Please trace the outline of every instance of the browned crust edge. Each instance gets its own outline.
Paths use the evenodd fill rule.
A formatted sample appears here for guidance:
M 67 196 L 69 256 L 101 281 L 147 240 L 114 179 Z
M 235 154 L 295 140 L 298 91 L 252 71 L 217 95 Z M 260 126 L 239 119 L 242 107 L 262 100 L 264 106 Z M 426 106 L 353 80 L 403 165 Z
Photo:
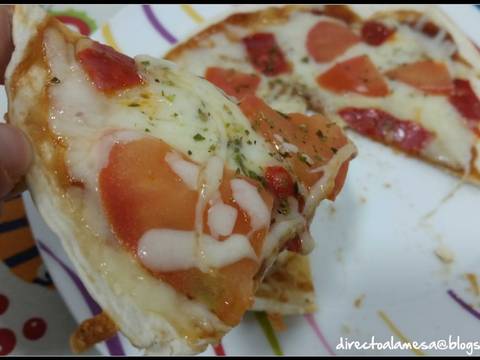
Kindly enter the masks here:
M 172 49 L 165 55 L 165 59 L 173 61 L 182 55 L 184 51 L 198 47 L 200 43 L 213 34 L 224 32 L 228 34 L 227 27 L 232 26 L 249 27 L 253 28 L 267 24 L 280 23 L 287 21 L 291 13 L 298 11 L 303 12 L 311 12 L 318 15 L 325 15 L 333 17 L 350 24 L 359 21 L 361 18 L 346 5 L 330 5 L 312 6 L 290 5 L 279 7 L 269 7 L 256 11 L 235 13 L 228 16 L 222 20 L 209 26 Z
M 117 333 L 118 329 L 116 325 L 110 317 L 104 312 L 101 313 L 89 319 L 84 320 L 77 328 L 70 338 L 70 346 L 73 352 L 78 354 L 87 350 L 96 344 L 112 337 Z

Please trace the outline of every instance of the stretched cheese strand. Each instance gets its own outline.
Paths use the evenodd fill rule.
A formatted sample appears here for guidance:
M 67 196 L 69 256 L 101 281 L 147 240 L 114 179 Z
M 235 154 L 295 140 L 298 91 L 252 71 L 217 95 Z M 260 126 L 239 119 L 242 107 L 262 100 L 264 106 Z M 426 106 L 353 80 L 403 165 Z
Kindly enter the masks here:
M 198 201 L 195 208 L 195 230 L 197 246 L 197 256 L 201 259 L 198 266 L 203 272 L 207 272 L 210 268 L 206 262 L 205 244 L 203 244 L 203 216 L 205 207 L 210 199 L 215 196 L 219 197 L 218 190 L 223 178 L 225 160 L 218 156 L 213 156 L 208 159 L 205 167 L 202 170 L 200 177 L 200 192 Z

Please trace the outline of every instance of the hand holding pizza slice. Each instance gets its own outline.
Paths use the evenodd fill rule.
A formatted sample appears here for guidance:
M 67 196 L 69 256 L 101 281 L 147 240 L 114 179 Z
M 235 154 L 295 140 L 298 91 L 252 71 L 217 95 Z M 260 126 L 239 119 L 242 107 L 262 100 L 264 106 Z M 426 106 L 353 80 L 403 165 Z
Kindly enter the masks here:
M 2 202 L 4 198 L 15 194 L 22 189 L 23 185 L 20 180 L 25 174 L 31 161 L 31 148 L 26 138 L 18 128 L 6 124 L 0 123 L 0 211 L 1 213 Z M 11 38 L 11 6 L 0 6 L 0 84 L 3 85 L 4 81 L 4 74 L 13 50 L 13 46 Z
M 27 176 L 28 185 L 41 214 L 57 234 L 85 284 L 104 311 L 100 321 L 108 321 L 125 334 L 134 345 L 151 353 L 195 353 L 216 342 L 239 321 L 253 303 L 255 291 L 281 250 L 295 242 L 296 252 L 307 252 L 311 247 L 308 227 L 320 200 L 335 198 L 344 183 L 349 163 L 357 151 L 339 127 L 320 115 L 308 117 L 299 113 L 285 114 L 274 111 L 263 101 L 251 93 L 257 78 L 229 72 L 227 78 L 242 85 L 230 89 L 232 95 L 241 97 L 238 104 L 207 81 L 180 70 L 172 63 L 145 56 L 132 58 L 72 32 L 37 7 L 16 6 L 13 21 L 14 54 L 7 70 L 8 121 L 24 130 L 33 144 L 35 160 Z M 259 41 L 271 41 L 266 37 L 258 36 L 247 42 L 258 69 L 270 75 L 289 72 L 290 66 L 273 42 L 267 55 L 257 46 Z M 212 75 L 221 81 L 222 76 L 213 70 Z

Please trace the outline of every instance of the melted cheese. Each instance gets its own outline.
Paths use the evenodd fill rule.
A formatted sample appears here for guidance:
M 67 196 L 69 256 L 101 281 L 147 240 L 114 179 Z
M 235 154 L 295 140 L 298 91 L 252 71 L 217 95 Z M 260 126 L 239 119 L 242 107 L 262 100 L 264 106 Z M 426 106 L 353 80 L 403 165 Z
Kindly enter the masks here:
M 263 227 L 268 227 L 270 220 L 270 212 L 255 186 L 244 180 L 239 179 L 235 179 L 230 181 L 234 199 L 239 205 L 250 217 L 250 223 L 253 231 L 257 230 Z
M 235 208 L 225 204 L 222 202 L 218 202 L 208 209 L 208 222 L 209 228 L 213 237 L 223 236 L 227 236 L 231 234 L 233 230 L 237 217 L 238 212 Z
M 139 258 L 146 267 L 155 271 L 167 272 L 173 270 L 185 270 L 196 266 L 197 259 L 196 254 L 196 241 L 195 234 L 190 231 L 182 231 L 166 229 L 153 229 L 146 232 L 140 240 L 137 252 Z
M 215 268 L 219 268 L 234 263 L 239 260 L 246 258 L 257 260 L 255 252 L 246 236 L 238 234 L 234 234 L 222 241 L 216 240 L 209 236 L 204 235 L 203 240 L 204 248 L 203 246 L 205 260 L 209 265 Z
M 153 229 L 146 232 L 140 240 L 137 253 L 140 260 L 146 267 L 152 270 L 162 272 L 185 270 L 199 266 L 199 258 L 197 255 L 197 237 L 194 231 L 182 231 L 167 229 Z M 203 233 L 202 238 L 202 247 L 200 250 L 203 256 L 203 262 L 214 268 L 219 268 L 231 264 L 244 258 L 256 259 L 256 255 L 247 237 L 239 234 L 233 234 L 223 241 L 219 241 Z
M 277 142 L 278 142 L 279 146 L 277 150 L 282 154 L 288 153 L 290 154 L 294 154 L 298 152 L 298 147 L 293 144 L 286 142 L 283 138 L 283 137 L 277 134 L 274 134 L 273 136 Z M 308 155 L 304 154 L 305 158 L 306 157 Z
M 195 212 L 195 230 L 200 234 L 203 230 L 203 215 L 205 207 L 210 200 L 214 197 L 216 198 L 220 197 L 218 190 L 223 177 L 224 161 L 221 157 L 212 155 L 205 166 L 205 170 L 200 175 L 202 187 L 201 186 L 199 200 L 196 205 Z
M 181 156 L 176 152 L 169 152 L 165 157 L 165 159 L 172 169 L 182 180 L 186 184 L 189 189 L 193 190 L 197 190 L 198 184 L 199 169 L 198 165 L 188 161 L 183 160 Z
M 309 230 L 305 230 L 300 236 L 301 245 L 302 253 L 307 254 L 314 250 L 315 242 Z
M 287 213 L 277 212 L 275 215 L 275 223 L 271 226 L 270 231 L 266 238 L 262 251 L 262 258 L 267 258 L 270 253 L 275 251 L 279 251 L 282 245 L 288 240 L 292 238 L 297 234 L 300 234 L 305 231 L 307 224 L 305 217 L 299 212 L 298 201 L 293 197 L 288 197 L 287 201 L 288 203 L 288 209 Z
M 293 12 L 287 23 L 263 25 L 254 31 L 273 32 L 278 44 L 293 67 L 294 72 L 274 77 L 263 76 L 257 93 L 271 106 L 283 112 L 304 112 L 313 106 L 314 110 L 323 112 L 332 120 L 343 123 L 337 112 L 341 108 L 349 106 L 379 108 L 401 119 L 417 122 L 438 136 L 423 150 L 422 155 L 455 169 L 468 169 L 471 157 L 471 148 L 477 143 L 477 138 L 470 130 L 462 117 L 444 96 L 428 95 L 414 88 L 393 80 L 385 79 L 391 91 L 390 95 L 380 98 L 366 97 L 352 93 L 338 95 L 322 88 L 316 82 L 316 78 L 334 64 L 360 55 L 367 54 L 380 72 L 385 72 L 400 65 L 430 58 L 445 63 L 453 77 L 467 78 L 471 80 L 472 86 L 480 95 L 480 80 L 474 75 L 474 71 L 461 63 L 452 61 L 451 56 L 457 49 L 456 45 L 446 40 L 446 32 L 442 30 L 432 38 L 391 18 L 381 19 L 389 26 L 397 28 L 395 34 L 381 46 L 373 47 L 361 42 L 353 46 L 329 63 L 318 64 L 309 55 L 305 45 L 308 32 L 318 22 L 324 20 L 334 22 L 340 21 L 333 18 L 301 12 Z M 225 34 L 216 34 L 208 38 L 209 47 L 200 47 L 187 50 L 176 60 L 182 67 L 191 68 L 198 74 L 204 75 L 206 68 L 210 66 L 231 67 L 245 72 L 256 73 L 251 66 L 241 42 L 231 42 Z M 228 26 L 228 31 L 240 38 L 251 32 L 243 28 Z M 428 13 L 421 18 L 416 28 L 431 20 Z M 308 103 L 300 94 L 308 94 Z M 477 169 L 480 169 L 480 162 L 477 162 Z M 227 56 L 230 52 L 235 55 L 231 57 Z M 240 63 L 241 58 L 248 64 Z

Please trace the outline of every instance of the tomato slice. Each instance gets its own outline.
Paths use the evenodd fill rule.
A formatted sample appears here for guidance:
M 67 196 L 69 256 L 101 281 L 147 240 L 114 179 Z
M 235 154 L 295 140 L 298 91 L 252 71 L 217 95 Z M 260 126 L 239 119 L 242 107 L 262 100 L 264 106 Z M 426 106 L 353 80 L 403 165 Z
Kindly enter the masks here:
M 249 95 L 240 104 L 240 108 L 250 121 L 254 129 L 263 135 L 265 139 L 277 148 L 282 148 L 282 143 L 286 142 L 296 147 L 299 151 L 287 155 L 286 160 L 291 164 L 293 171 L 293 176 L 296 180 L 302 182 L 309 190 L 323 175 L 323 171 L 312 171 L 326 164 L 340 148 L 348 143 L 340 128 L 333 123 L 328 122 L 323 116 L 317 115 L 310 117 L 297 113 L 287 115 L 278 113 L 257 97 Z
M 287 73 L 291 72 L 291 65 L 287 62 L 283 52 L 277 43 L 274 34 L 270 33 L 256 33 L 243 38 L 243 42 L 245 46 L 251 63 L 257 70 L 267 76 L 275 76 L 283 73 Z
M 335 182 L 334 187 L 331 193 L 328 198 L 329 200 L 334 201 L 340 192 L 344 185 L 348 171 L 349 163 L 349 161 L 345 161 L 341 166 L 335 179 Z
M 173 150 L 169 145 L 156 138 L 146 137 L 132 142 L 115 144 L 110 151 L 108 163 L 101 171 L 99 177 L 99 187 L 103 207 L 112 229 L 121 245 L 136 257 L 140 239 L 145 232 L 152 229 L 163 229 L 193 231 L 195 223 L 195 209 L 199 195 L 196 190 L 191 190 L 171 168 L 165 159 L 166 155 Z M 204 273 L 195 267 L 186 270 L 162 272 L 149 270 L 155 276 L 161 279 L 188 297 L 202 302 L 227 324 L 232 326 L 238 323 L 246 310 L 252 305 L 256 281 L 255 276 L 259 269 L 259 262 L 249 258 L 243 258 L 231 264 Z M 260 254 L 269 224 L 259 229 L 253 231 L 249 216 L 234 200 L 230 186 L 230 179 L 239 178 L 257 186 L 253 180 L 236 175 L 233 171 L 224 169 L 223 177 L 219 190 L 222 202 L 235 208 L 238 214 L 232 233 L 248 236 L 255 253 Z M 258 185 L 260 196 L 271 211 L 274 197 L 268 192 Z M 205 225 L 210 206 L 208 204 L 203 215 Z M 203 233 L 210 234 L 210 229 L 206 225 Z M 223 241 L 226 237 L 220 237 L 218 241 Z
M 252 259 L 242 259 L 234 263 L 208 273 L 203 273 L 195 268 L 184 271 L 179 271 L 157 274 L 161 278 L 189 297 L 201 301 L 212 309 L 219 318 L 227 324 L 233 326 L 239 323 L 243 315 L 253 304 L 256 283 L 254 279 L 259 269 L 260 264 Z M 229 185 L 231 179 L 239 178 L 256 185 L 253 180 L 239 176 L 229 170 L 225 169 L 220 189 L 221 198 L 224 203 L 235 208 L 238 213 L 237 220 L 233 229 L 233 233 L 246 235 L 250 233 L 252 229 L 249 217 L 233 198 L 232 191 Z M 262 228 L 250 234 L 250 242 L 257 255 L 260 254 L 268 228 Z M 262 198 L 271 212 L 273 204 L 273 197 L 259 186 Z M 211 206 L 209 204 L 204 211 L 204 234 L 211 234 L 208 225 L 208 212 Z M 226 237 L 221 235 L 218 240 L 223 241 Z
M 339 23 L 328 21 L 320 21 L 313 27 L 312 27 L 307 36 L 306 47 L 310 55 L 319 63 L 331 61 L 346 51 L 351 47 L 360 42 L 360 38 L 347 27 Z
M 110 93 L 137 86 L 142 84 L 142 79 L 137 71 L 135 61 L 131 58 L 114 50 L 113 48 L 93 41 L 91 46 L 81 50 L 76 53 L 77 58 L 90 79 L 98 90 L 106 93 Z
M 364 23 L 361 33 L 363 41 L 372 46 L 379 46 L 389 39 L 391 35 L 395 32 L 395 29 L 390 28 L 380 22 L 371 20 Z
M 403 65 L 389 71 L 385 74 L 390 78 L 407 84 L 425 92 L 436 95 L 449 95 L 453 89 L 453 83 L 447 68 L 443 63 L 431 60 L 425 60 Z
M 384 111 L 372 108 L 356 108 L 350 107 L 339 110 L 339 114 L 352 129 L 375 140 L 388 144 L 391 144 L 409 153 L 417 154 L 427 146 L 429 142 L 433 139 L 434 135 L 419 124 L 412 121 L 399 119 Z
M 112 227 L 121 243 L 131 251 L 136 252 L 138 239 L 147 231 L 154 228 L 165 228 L 177 230 L 192 230 L 195 222 L 195 210 L 192 204 L 196 204 L 198 197 L 198 192 L 189 189 L 173 171 L 165 160 L 165 156 L 173 149 L 161 140 L 152 138 L 146 138 L 124 144 L 120 143 L 113 146 L 110 153 L 108 165 L 101 170 L 99 177 L 99 182 L 102 200 Z
M 212 83 L 223 90 L 227 94 L 241 100 L 246 94 L 255 93 L 260 83 L 260 77 L 254 74 L 248 74 L 237 71 L 233 69 L 226 69 L 218 67 L 209 67 L 206 71 L 205 78 Z
M 353 92 L 361 94 L 365 96 L 378 97 L 386 96 L 389 92 L 388 87 L 382 76 L 378 71 L 375 66 L 365 54 L 336 64 L 324 73 L 317 77 L 317 81 L 319 85 L 333 92 L 338 93 Z
M 455 79 L 453 83 L 454 83 L 454 89 L 452 93 L 449 98 L 449 101 L 463 117 L 464 117 L 471 128 L 477 128 L 480 120 L 480 101 L 478 97 L 474 91 L 469 81 L 464 79 Z
M 297 236 L 288 241 L 285 246 L 286 249 L 292 252 L 299 253 L 303 252 L 302 251 L 302 243 L 300 238 L 297 234 Z

